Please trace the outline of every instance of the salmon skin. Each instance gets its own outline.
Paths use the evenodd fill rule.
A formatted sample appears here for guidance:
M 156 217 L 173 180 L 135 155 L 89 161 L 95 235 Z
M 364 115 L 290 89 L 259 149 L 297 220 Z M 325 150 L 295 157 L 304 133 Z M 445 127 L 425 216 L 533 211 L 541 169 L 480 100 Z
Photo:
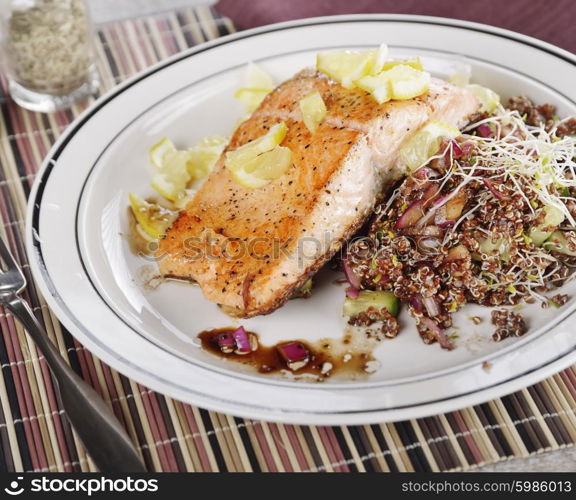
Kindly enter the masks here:
M 220 305 L 232 316 L 247 317 L 270 313 L 286 302 L 359 228 L 371 214 L 378 194 L 405 173 L 396 164 L 398 150 L 430 119 L 440 120 L 454 126 L 462 125 L 478 109 L 479 103 L 469 91 L 432 78 L 429 91 L 420 97 L 404 101 L 390 101 L 380 105 L 365 90 L 347 89 L 317 73 L 307 70 L 286 81 L 269 94 L 252 116 L 238 127 L 224 153 L 196 195 L 180 214 L 160 243 L 157 256 L 161 273 L 168 276 L 194 280 L 198 282 L 206 298 Z M 224 165 L 224 154 L 265 134 L 271 126 L 282 121 L 286 123 L 288 130 L 282 144 L 292 150 L 292 165 L 283 176 L 258 189 L 247 189 L 235 182 Z M 314 90 L 319 91 L 327 107 L 327 116 L 312 135 L 304 124 L 299 107 L 300 99 Z

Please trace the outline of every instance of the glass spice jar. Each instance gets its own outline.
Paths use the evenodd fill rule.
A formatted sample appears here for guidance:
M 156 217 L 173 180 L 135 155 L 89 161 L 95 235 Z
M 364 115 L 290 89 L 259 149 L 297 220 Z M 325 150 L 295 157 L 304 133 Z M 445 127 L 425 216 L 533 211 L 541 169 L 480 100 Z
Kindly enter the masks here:
M 34 111 L 47 112 L 69 107 L 75 103 L 85 99 L 98 88 L 98 80 L 95 68 L 91 21 L 85 0 L 0 0 L 2 58 L 3 62 L 2 67 L 8 78 L 10 95 L 21 106 Z

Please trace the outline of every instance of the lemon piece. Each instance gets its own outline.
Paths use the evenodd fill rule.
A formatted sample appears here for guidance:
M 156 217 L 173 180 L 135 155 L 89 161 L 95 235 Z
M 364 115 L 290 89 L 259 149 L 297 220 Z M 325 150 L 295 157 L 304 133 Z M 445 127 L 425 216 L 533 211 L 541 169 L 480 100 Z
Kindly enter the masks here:
M 149 158 L 151 163 L 157 167 L 161 169 L 164 157 L 167 153 L 176 151 L 175 147 L 171 140 L 167 137 L 163 137 L 149 149 Z
M 238 169 L 230 172 L 235 182 L 248 189 L 256 189 L 264 186 L 270 182 L 269 180 L 262 179 L 252 174 L 248 173 L 242 169 Z
M 130 205 L 136 219 L 141 229 L 149 236 L 154 239 L 158 239 L 162 237 L 177 215 L 178 214 L 165 208 L 157 204 L 148 202 L 134 194 L 129 194 Z
M 391 87 L 389 78 L 381 72 L 379 75 L 373 76 L 367 76 L 363 77 L 357 81 L 357 85 L 364 90 L 371 93 L 378 103 L 381 104 L 391 99 Z
M 316 66 L 319 71 L 326 74 L 332 79 L 340 83 L 347 88 L 352 88 L 356 80 L 370 74 L 373 68 L 377 54 L 377 50 L 359 51 L 341 51 L 317 54 Z
M 498 94 L 492 90 L 486 87 L 476 84 L 469 84 L 465 86 L 469 90 L 478 98 L 481 104 L 480 111 L 491 112 L 500 104 L 500 98 Z
M 361 88 L 372 93 L 377 102 L 381 104 L 391 99 L 403 100 L 410 99 L 424 93 L 428 90 L 430 79 L 429 73 L 424 72 L 402 63 L 398 63 L 391 67 L 391 69 L 384 71 L 374 76 L 366 76 L 361 78 L 357 81 L 357 85 Z
M 224 148 L 228 142 L 227 138 L 220 136 L 206 136 L 199 141 L 197 146 L 202 147 L 219 147 Z
M 160 195 L 169 200 L 174 201 L 178 200 L 183 195 L 187 185 L 191 178 L 187 165 L 189 156 L 188 151 L 169 151 L 164 154 L 162 163 L 158 172 L 153 175 L 152 182 L 152 186 Z
M 250 62 L 247 69 L 246 78 L 246 87 L 252 88 L 256 88 L 272 90 L 275 86 L 273 78 L 264 70 L 258 65 L 252 62 Z
M 290 149 L 286 147 L 278 146 L 273 149 L 263 153 L 253 158 L 242 166 L 231 170 L 231 174 L 234 180 L 244 187 L 251 189 L 259 188 L 280 177 L 287 171 L 291 164 L 291 159 L 292 155 Z
M 173 205 L 177 210 L 181 210 L 185 208 L 195 195 L 196 194 L 196 190 L 190 189 L 186 189 L 183 194 L 179 197 L 179 199 L 174 202 Z
M 372 75 L 376 75 L 382 71 L 383 71 L 385 65 L 388 58 L 389 53 L 388 46 L 384 43 L 382 43 L 379 48 L 375 56 L 371 72 Z
M 310 93 L 300 100 L 299 104 L 303 117 L 304 124 L 313 134 L 328 112 L 327 111 L 325 104 L 319 91 L 315 91 Z
M 402 65 L 409 66 L 415 69 L 420 71 L 424 71 L 424 68 L 419 57 L 414 58 L 409 60 L 399 61 L 390 61 L 385 63 L 382 67 L 382 71 L 386 71 L 391 69 L 398 65 Z
M 227 143 L 227 139 L 219 136 L 210 136 L 202 139 L 198 144 L 187 151 L 188 156 L 187 161 L 187 169 L 191 179 L 196 180 L 203 178 L 211 172 Z
M 239 89 L 235 92 L 234 97 L 244 103 L 246 112 L 250 114 L 258 107 L 268 93 L 274 89 L 275 85 L 271 76 L 259 66 L 251 62 L 248 66 L 246 76 L 246 86 Z
M 142 228 L 141 224 L 137 223 L 135 227 L 136 229 L 136 233 L 142 238 L 146 241 L 151 243 L 155 242 L 159 239 L 153 237 L 149 234 Z
M 442 137 L 454 138 L 460 135 L 460 131 L 456 128 L 439 121 L 434 120 L 429 122 L 408 141 L 402 148 L 399 153 L 399 157 L 400 161 L 408 171 L 412 171 L 426 163 L 429 158 L 437 153 Z
M 428 91 L 430 80 L 430 74 L 426 72 L 420 71 L 410 66 L 403 64 L 399 64 L 388 70 L 381 73 L 382 77 L 390 79 L 391 94 L 393 99 L 402 100 L 410 99 L 423 94 Z
M 455 72 L 457 73 L 453 73 L 448 79 L 448 82 L 456 86 L 461 87 L 465 87 L 469 85 L 470 79 L 470 73 L 462 72 Z
M 186 151 L 177 150 L 173 143 L 166 137 L 151 147 L 149 152 L 150 160 L 157 169 L 152 179 L 152 187 L 163 197 L 174 202 L 179 202 L 186 195 L 185 190 L 190 182 L 205 177 L 212 169 L 222 152 L 227 142 L 225 138 L 218 136 L 210 136 L 203 139 L 195 146 Z
M 287 126 L 283 121 L 270 128 L 266 134 L 254 140 L 249 142 L 233 151 L 227 152 L 225 160 L 225 166 L 230 169 L 243 168 L 244 165 L 257 156 L 273 149 L 281 143 L 286 135 L 287 131 Z
M 238 89 L 233 96 L 244 104 L 246 112 L 250 114 L 255 111 L 267 95 L 272 89 L 257 88 L 247 87 Z

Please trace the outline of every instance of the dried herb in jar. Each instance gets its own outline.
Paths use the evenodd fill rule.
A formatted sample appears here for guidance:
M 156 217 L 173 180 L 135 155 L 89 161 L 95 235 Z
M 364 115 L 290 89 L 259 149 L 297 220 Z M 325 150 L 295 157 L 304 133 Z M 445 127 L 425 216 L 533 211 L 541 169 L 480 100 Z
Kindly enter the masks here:
M 14 75 L 21 84 L 29 88 L 52 93 L 66 93 L 83 83 L 92 63 L 90 36 L 90 20 L 84 0 L 21 0 L 13 3 L 13 10 L 8 21 L 6 40 L 8 54 L 11 60 Z

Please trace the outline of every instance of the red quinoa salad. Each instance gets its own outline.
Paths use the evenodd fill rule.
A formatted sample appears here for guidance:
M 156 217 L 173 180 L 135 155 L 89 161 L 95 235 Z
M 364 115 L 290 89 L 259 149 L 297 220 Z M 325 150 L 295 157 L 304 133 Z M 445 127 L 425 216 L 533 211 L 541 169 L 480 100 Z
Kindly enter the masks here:
M 351 324 L 371 328 L 379 337 L 395 337 L 399 330 L 396 314 L 400 303 L 406 304 L 425 344 L 437 342 L 445 349 L 455 348 L 449 333 L 453 314 L 469 302 L 492 307 L 493 339 L 499 341 L 507 337 L 523 335 L 528 329 L 524 318 L 511 307 L 521 303 L 538 303 L 543 307 L 561 307 L 569 298 L 556 289 L 572 278 L 576 259 L 576 118 L 558 120 L 553 105 L 536 106 L 524 97 L 510 99 L 507 107 L 498 106 L 493 112 L 476 116 L 457 138 L 441 141 L 436 155 L 414 170 L 390 193 L 384 194 L 377 205 L 366 236 L 351 243 L 341 262 L 350 285 L 344 310 Z

